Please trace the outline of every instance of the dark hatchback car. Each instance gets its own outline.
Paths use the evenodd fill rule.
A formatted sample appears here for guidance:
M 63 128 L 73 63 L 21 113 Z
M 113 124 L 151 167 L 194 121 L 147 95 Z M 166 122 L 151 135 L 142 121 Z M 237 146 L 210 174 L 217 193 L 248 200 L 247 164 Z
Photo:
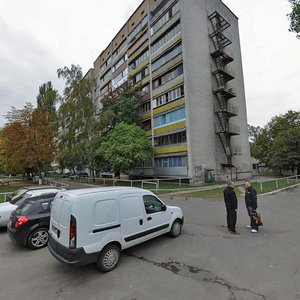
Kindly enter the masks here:
M 20 244 L 35 250 L 46 246 L 48 242 L 48 234 L 50 219 L 50 212 L 51 204 L 55 197 L 56 193 L 52 193 L 50 194 L 45 194 L 41 196 L 31 198 L 27 200 L 22 204 L 16 208 L 14 212 L 12 212 L 7 228 L 10 239 Z

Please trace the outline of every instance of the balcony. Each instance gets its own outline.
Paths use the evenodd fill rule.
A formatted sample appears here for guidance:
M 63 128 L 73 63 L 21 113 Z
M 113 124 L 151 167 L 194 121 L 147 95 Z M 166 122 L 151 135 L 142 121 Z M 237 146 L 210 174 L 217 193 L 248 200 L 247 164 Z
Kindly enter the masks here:
M 228 100 L 237 96 L 235 89 L 232 87 L 221 86 L 213 90 L 213 93 L 218 96 L 221 96 L 223 99 Z
M 221 31 L 217 30 L 209 34 L 209 36 L 213 41 L 214 45 L 216 49 L 220 48 L 222 49 L 226 47 L 232 43 L 231 38 L 232 37 L 224 35 Z
M 238 116 L 239 112 L 239 111 L 238 107 L 230 104 L 219 107 L 215 107 L 215 113 L 218 114 L 222 114 L 228 117 L 228 118 L 236 116 Z
M 212 25 L 214 29 L 219 29 L 217 30 L 223 31 L 227 29 L 231 25 L 216 11 L 213 12 L 213 13 L 208 16 L 208 18 L 211 22 Z
M 215 76 L 219 84 L 219 81 L 227 82 L 232 80 L 235 79 L 234 72 L 234 70 L 227 68 L 221 67 L 217 67 L 217 69 L 212 72 L 212 75 Z
M 217 134 L 221 134 L 234 135 L 239 135 L 240 133 L 240 127 L 237 125 L 231 123 L 223 122 L 223 124 L 216 124 L 216 132 Z

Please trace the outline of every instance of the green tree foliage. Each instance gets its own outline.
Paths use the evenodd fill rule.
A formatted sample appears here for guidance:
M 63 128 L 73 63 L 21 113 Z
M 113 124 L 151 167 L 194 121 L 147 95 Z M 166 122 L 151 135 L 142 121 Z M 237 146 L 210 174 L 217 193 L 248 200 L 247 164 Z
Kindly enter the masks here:
M 99 117 L 100 121 L 100 125 L 103 130 L 108 129 L 112 129 L 118 124 L 122 122 L 129 124 L 139 124 L 140 120 L 139 112 L 140 102 L 141 104 L 140 86 L 134 84 L 129 80 L 115 90 L 111 90 L 102 100 L 102 107 L 100 111 Z
M 77 167 L 81 169 L 84 164 L 92 165 L 91 153 L 90 149 L 93 137 L 97 128 L 96 127 L 92 94 L 92 90 L 93 82 L 87 77 L 82 78 L 82 72 L 81 67 L 72 65 L 71 68 L 65 67 L 57 70 L 58 77 L 64 79 L 66 84 L 64 91 L 64 95 L 61 100 L 61 104 L 58 113 L 59 133 L 59 161 L 62 168 L 66 167 L 73 170 Z
M 37 107 L 42 109 L 48 112 L 53 115 L 55 115 L 56 109 L 56 104 L 58 101 L 58 91 L 54 89 L 52 84 L 49 80 L 47 83 L 42 84 L 39 88 L 39 93 L 36 99 L 37 99 Z
M 300 39 L 300 0 L 289 0 L 290 4 L 291 2 L 292 9 L 291 13 L 287 15 L 289 17 L 290 21 L 290 26 L 289 31 L 292 32 L 297 33 L 297 38 Z
M 110 164 L 112 171 L 119 175 L 120 172 L 124 172 L 126 173 L 136 165 L 137 163 L 151 159 L 152 159 L 154 151 L 153 147 L 150 140 L 146 136 L 144 131 L 138 126 L 134 124 L 128 125 L 130 124 L 121 123 L 116 125 L 114 129 L 107 134 L 97 151 L 99 155 L 103 157 Z
M 286 114 L 273 117 L 269 123 L 264 128 L 254 127 L 256 134 L 255 138 L 251 143 L 251 155 L 270 168 L 279 171 L 280 174 L 282 170 L 290 170 L 294 172 L 296 169 L 299 175 L 300 173 L 300 112 L 292 111 L 288 111 Z

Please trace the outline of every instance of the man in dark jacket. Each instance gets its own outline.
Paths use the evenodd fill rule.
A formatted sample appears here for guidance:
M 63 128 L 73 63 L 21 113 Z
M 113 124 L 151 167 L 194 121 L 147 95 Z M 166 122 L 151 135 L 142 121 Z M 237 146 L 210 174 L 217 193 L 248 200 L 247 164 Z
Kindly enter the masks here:
M 258 225 L 253 221 L 253 218 L 252 218 L 256 211 L 257 207 L 257 194 L 256 190 L 252 187 L 251 183 L 249 180 L 245 180 L 244 186 L 245 188 L 245 203 L 250 219 L 250 227 L 248 224 L 247 227 L 250 228 L 252 233 L 257 233 L 259 229 Z
M 228 229 L 231 233 L 235 234 L 239 234 L 236 230 L 237 211 L 238 205 L 236 194 L 234 190 L 235 185 L 233 181 L 229 181 L 227 186 L 224 190 L 223 192 L 226 209 L 227 215 L 227 221 Z

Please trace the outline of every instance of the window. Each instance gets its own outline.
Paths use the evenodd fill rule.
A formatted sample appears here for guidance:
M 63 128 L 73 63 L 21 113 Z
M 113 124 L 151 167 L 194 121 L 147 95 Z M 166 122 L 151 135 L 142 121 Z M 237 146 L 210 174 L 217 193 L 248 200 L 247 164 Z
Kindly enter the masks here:
M 127 53 L 115 63 L 112 68 L 112 72 L 116 71 L 127 59 Z
M 159 96 L 153 100 L 154 108 L 157 107 L 161 106 L 165 104 L 173 101 L 184 96 L 184 87 L 183 85 L 171 90 L 164 94 L 160 96 Z
M 179 10 L 179 4 L 178 2 L 170 8 L 158 21 L 151 26 L 151 35 L 152 35 L 156 32 L 174 16 Z
M 169 71 L 163 75 L 159 77 L 153 81 L 153 89 L 157 88 L 162 85 L 166 83 L 183 74 L 183 66 L 181 63 L 180 65 L 176 67 L 170 71 Z
M 148 35 L 146 31 L 145 33 L 140 36 L 135 42 L 128 50 L 128 54 L 129 56 L 134 52 L 148 39 Z
M 169 145 L 182 143 L 186 143 L 186 131 L 182 131 L 184 132 L 179 132 L 174 134 L 157 137 L 154 140 L 155 147 L 156 146 L 164 146 Z
M 149 68 L 148 66 L 134 76 L 133 79 L 133 83 L 137 83 L 138 82 L 144 78 L 149 74 Z
M 144 195 L 143 198 L 145 209 L 147 214 L 151 214 L 163 211 L 163 206 L 164 206 L 162 202 L 154 196 L 150 195 Z
M 178 44 L 164 54 L 159 58 L 152 63 L 152 71 L 154 71 L 174 58 L 182 52 L 182 47 L 181 43 L 178 43 Z
M 148 84 L 144 86 L 141 88 L 141 96 L 143 96 L 149 93 L 150 91 L 150 84 Z
M 140 109 L 140 113 L 142 114 L 147 112 L 150 111 L 151 107 L 150 101 L 147 102 L 141 105 Z
M 125 69 L 115 77 L 112 81 L 112 85 L 113 89 L 119 86 L 125 82 L 128 78 L 128 68 Z
M 155 161 L 155 167 L 157 168 L 170 167 L 186 167 L 187 165 L 187 156 L 173 156 L 171 157 L 156 158 Z
M 154 52 L 163 46 L 174 37 L 181 31 L 181 25 L 182 24 L 178 23 L 177 24 L 165 33 L 165 35 L 163 36 L 154 43 L 153 43 L 151 47 L 151 51 L 152 53 Z
M 185 107 L 183 107 L 178 109 L 167 113 L 154 118 L 154 128 L 160 127 L 163 126 L 180 121 L 185 119 Z
M 112 55 L 112 59 L 113 59 L 125 49 L 127 45 L 126 38 L 113 53 Z
M 151 120 L 150 119 L 145 121 L 144 120 L 141 124 L 141 127 L 146 131 L 151 130 L 152 126 L 151 128 Z
M 102 65 L 100 68 L 101 72 L 105 70 L 107 66 L 111 63 L 112 59 L 111 55 Z
M 148 15 L 146 15 L 138 24 L 129 34 L 129 41 L 131 41 L 139 32 L 140 31 L 143 29 L 148 22 Z
M 148 48 L 147 50 L 143 52 L 140 56 L 130 63 L 130 71 L 134 70 L 137 67 L 147 59 L 149 55 L 149 53 Z
M 105 81 L 111 76 L 110 71 L 106 72 L 100 79 L 100 82 L 103 83 Z

